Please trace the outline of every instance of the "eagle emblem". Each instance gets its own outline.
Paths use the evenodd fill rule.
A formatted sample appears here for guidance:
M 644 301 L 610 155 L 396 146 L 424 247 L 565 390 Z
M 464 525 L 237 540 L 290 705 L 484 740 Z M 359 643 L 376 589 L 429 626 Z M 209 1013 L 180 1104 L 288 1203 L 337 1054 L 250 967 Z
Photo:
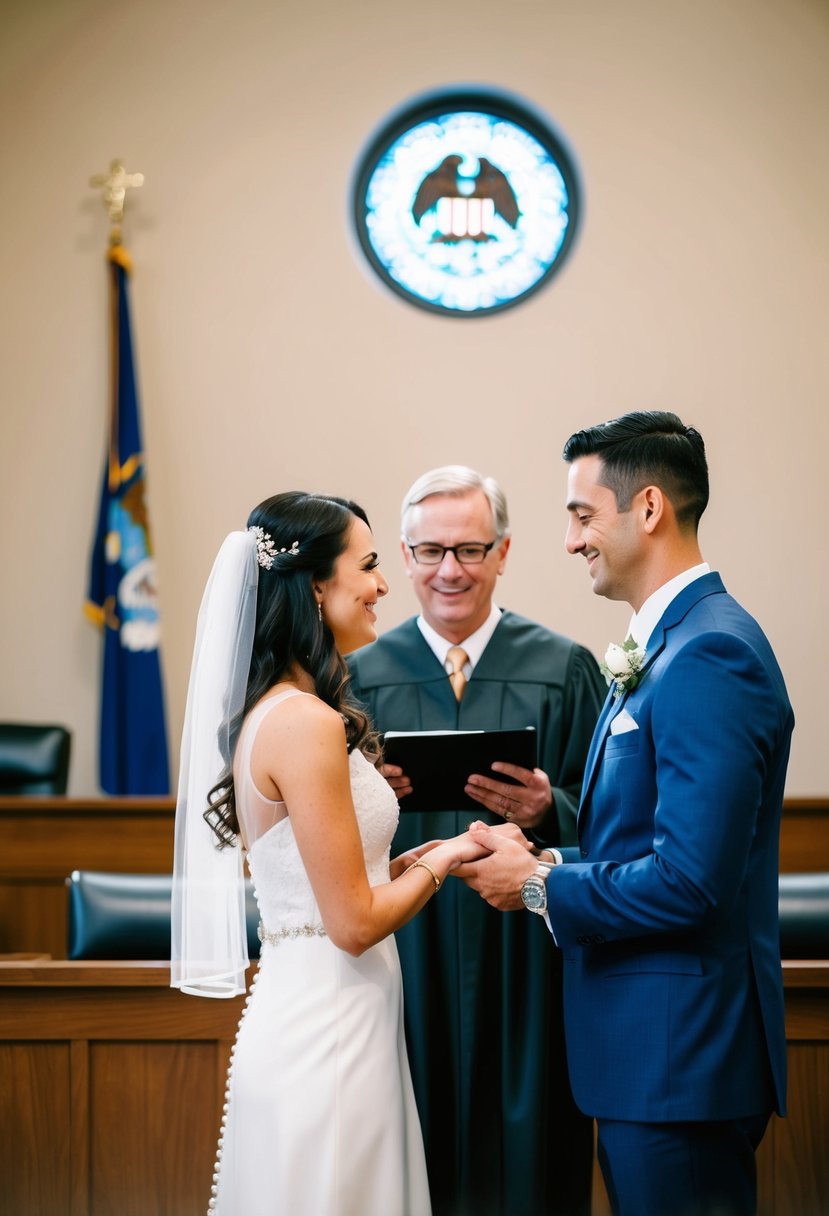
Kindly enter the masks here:
M 453 153 L 445 157 L 437 167 L 423 178 L 416 192 L 412 207 L 412 215 L 417 225 L 429 212 L 434 212 L 436 226 L 430 242 L 455 244 L 463 240 L 471 240 L 478 243 L 499 239 L 492 229 L 493 217 L 497 215 L 515 230 L 521 214 L 515 194 L 506 175 L 486 158 L 478 158 L 478 174 L 474 177 L 463 177 L 459 171 L 465 157 Z

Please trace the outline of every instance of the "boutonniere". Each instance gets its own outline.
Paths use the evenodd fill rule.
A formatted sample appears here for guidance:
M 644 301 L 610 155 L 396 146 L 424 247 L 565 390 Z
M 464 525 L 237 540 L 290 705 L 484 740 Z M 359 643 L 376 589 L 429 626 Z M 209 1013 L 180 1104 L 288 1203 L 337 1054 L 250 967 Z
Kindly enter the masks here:
M 639 682 L 641 669 L 645 658 L 645 649 L 638 644 L 631 635 L 621 645 L 613 643 L 609 645 L 600 668 L 609 686 L 613 686 L 613 695 L 615 700 L 624 692 L 633 690 Z

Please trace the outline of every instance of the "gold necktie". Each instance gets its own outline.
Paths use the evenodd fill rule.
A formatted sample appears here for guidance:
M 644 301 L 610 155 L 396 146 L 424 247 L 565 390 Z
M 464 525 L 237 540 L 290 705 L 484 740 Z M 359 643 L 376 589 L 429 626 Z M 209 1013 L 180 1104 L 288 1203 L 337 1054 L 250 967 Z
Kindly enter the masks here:
M 447 660 L 452 666 L 452 670 L 448 677 L 457 700 L 461 702 L 467 682 L 463 669 L 468 660 L 468 656 L 462 647 L 454 646 L 447 651 Z

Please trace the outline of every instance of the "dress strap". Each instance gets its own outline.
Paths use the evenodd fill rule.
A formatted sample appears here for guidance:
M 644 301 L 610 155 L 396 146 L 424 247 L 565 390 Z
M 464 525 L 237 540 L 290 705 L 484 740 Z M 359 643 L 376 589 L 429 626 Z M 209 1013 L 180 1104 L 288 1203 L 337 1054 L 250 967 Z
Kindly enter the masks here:
M 290 687 L 272 696 L 263 698 L 250 713 L 244 724 L 245 733 L 250 729 L 255 734 L 262 720 L 273 708 L 287 699 L 299 695 L 303 696 L 314 695 L 297 688 Z
M 253 748 L 257 734 L 262 722 L 272 709 L 291 697 L 314 695 L 295 688 L 289 688 L 259 702 L 250 713 L 244 723 L 238 745 L 238 774 L 244 774 L 259 799 L 270 805 L 281 805 L 280 801 L 265 798 L 254 782 L 251 770 L 251 761 Z

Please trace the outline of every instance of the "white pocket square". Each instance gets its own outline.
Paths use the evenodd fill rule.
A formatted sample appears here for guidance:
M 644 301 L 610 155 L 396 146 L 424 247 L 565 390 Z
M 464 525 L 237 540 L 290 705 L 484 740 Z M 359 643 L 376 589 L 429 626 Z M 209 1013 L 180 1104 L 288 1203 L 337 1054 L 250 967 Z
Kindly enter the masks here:
M 626 709 L 622 709 L 620 713 L 613 718 L 610 725 L 610 731 L 611 735 L 616 735 L 639 729 L 637 722 Z

